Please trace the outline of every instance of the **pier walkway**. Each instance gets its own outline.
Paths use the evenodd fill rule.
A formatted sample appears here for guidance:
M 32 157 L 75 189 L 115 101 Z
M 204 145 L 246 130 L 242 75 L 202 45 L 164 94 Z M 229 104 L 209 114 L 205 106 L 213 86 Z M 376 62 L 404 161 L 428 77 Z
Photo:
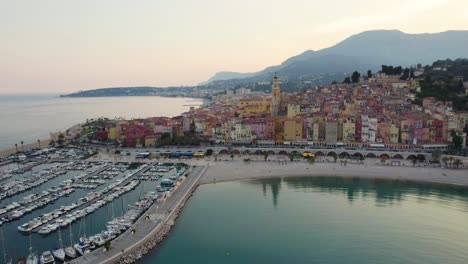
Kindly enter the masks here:
M 142 215 L 134 225 L 124 233 L 111 242 L 111 246 L 109 251 L 105 252 L 103 247 L 96 250 L 85 256 L 80 257 L 71 261 L 70 263 L 79 264 L 85 263 L 96 264 L 112 263 L 118 260 L 122 255 L 132 251 L 154 235 L 164 226 L 174 211 L 190 193 L 206 170 L 206 167 L 194 167 L 190 174 L 172 194 L 162 203 L 155 203 L 148 209 L 146 213 Z

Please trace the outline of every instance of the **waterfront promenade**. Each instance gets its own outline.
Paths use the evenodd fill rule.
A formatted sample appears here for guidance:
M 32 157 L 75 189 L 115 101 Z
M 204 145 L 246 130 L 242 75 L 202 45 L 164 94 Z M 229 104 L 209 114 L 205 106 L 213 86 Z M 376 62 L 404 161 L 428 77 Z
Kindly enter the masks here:
M 189 175 L 173 193 L 162 203 L 156 203 L 137 221 L 133 227 L 111 242 L 111 246 L 109 251 L 105 252 L 104 248 L 100 248 L 85 256 L 75 259 L 69 263 L 88 263 L 92 264 L 103 263 L 112 263 L 117 261 L 123 256 L 131 252 L 153 237 L 168 221 L 173 215 L 182 202 L 186 200 L 194 189 L 198 181 L 205 171 L 207 167 L 194 167 L 191 171 Z

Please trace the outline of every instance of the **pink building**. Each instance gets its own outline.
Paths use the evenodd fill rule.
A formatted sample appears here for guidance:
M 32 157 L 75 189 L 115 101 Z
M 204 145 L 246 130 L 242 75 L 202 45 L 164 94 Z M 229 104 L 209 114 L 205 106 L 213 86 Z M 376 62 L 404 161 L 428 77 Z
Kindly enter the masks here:
M 243 124 L 249 125 L 251 130 L 251 133 L 255 135 L 257 140 L 270 140 L 274 139 L 275 131 L 274 122 L 273 118 L 249 118 L 244 120 L 243 119 Z

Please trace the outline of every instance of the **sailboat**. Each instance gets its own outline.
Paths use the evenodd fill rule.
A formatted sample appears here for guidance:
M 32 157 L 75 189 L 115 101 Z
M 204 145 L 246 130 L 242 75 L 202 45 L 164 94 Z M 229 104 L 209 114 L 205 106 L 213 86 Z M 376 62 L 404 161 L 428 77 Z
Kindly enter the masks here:
M 7 261 L 7 256 L 5 247 L 5 243 L 3 233 L 3 229 L 0 229 L 0 234 L 2 243 L 3 253 L 4 263 L 9 264 L 13 263 L 11 259 Z
M 34 252 L 32 252 L 32 246 L 31 233 L 30 231 L 29 240 L 30 245 L 29 248 L 29 254 L 26 260 L 26 264 L 37 264 L 39 263 L 39 259 L 36 253 Z
M 76 258 L 76 251 L 74 247 L 73 248 L 72 234 L 71 223 L 70 221 L 69 227 L 70 235 L 69 233 L 70 241 L 70 246 L 65 248 L 65 252 L 66 256 L 72 259 Z
M 81 255 L 83 256 L 88 254 L 89 252 L 90 254 L 89 241 L 86 237 L 86 231 L 84 226 L 84 235 L 84 236 L 79 238 L 79 243 L 75 244 L 74 247 L 76 251 L 77 252 Z M 84 225 L 83 218 L 80 224 L 80 228 L 81 230 L 82 223 Z
M 55 262 L 55 260 L 53 256 L 50 251 L 46 251 L 43 253 L 42 254 L 40 258 L 40 263 L 43 264 L 54 264 Z
M 65 259 L 65 251 L 64 251 L 60 228 L 58 229 L 59 233 L 59 246 L 58 248 L 54 248 L 52 251 L 53 256 L 57 259 L 61 261 L 64 261 Z

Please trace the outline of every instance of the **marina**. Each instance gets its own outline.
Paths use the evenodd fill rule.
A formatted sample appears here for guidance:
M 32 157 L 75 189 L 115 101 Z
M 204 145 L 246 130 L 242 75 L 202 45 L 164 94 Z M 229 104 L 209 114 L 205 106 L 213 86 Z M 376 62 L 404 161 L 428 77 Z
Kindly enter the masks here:
M 22 260 L 28 263 L 53 263 L 61 262 L 85 255 L 101 247 L 128 231 L 135 222 L 153 205 L 163 201 L 171 194 L 172 186 L 176 186 L 188 168 L 186 164 L 174 163 L 139 163 L 102 161 L 64 160 L 54 159 L 37 165 L 28 170 L 17 173 L 1 182 L 1 188 L 11 190 L 10 195 L 0 202 L 1 229 L 5 237 L 25 243 L 4 243 L 2 251 L 7 263 Z M 24 183 L 25 189 L 16 187 L 19 183 Z

